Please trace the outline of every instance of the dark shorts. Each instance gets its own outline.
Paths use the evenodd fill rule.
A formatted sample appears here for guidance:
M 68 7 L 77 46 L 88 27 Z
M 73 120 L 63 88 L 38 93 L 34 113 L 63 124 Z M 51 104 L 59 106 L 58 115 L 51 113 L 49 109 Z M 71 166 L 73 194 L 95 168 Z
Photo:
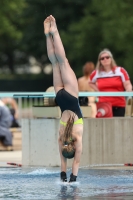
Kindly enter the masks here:
M 112 107 L 113 115 L 115 117 L 124 117 L 125 115 L 125 107 Z

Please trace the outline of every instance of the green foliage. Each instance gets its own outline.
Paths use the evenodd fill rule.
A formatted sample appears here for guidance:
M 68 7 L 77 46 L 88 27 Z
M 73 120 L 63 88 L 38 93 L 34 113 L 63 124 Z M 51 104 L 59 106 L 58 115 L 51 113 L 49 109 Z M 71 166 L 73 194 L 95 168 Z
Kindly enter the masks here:
M 85 10 L 85 14 L 80 21 L 70 24 L 67 32 L 63 32 L 62 37 L 68 50 L 69 47 L 68 56 L 72 62 L 76 62 L 76 66 L 81 65 L 88 60 L 90 60 L 96 63 L 99 52 L 104 48 L 109 48 L 113 54 L 115 59 L 119 66 L 123 66 L 129 73 L 133 82 L 133 66 L 132 68 L 133 58 L 132 54 L 133 50 L 133 44 L 132 46 L 133 37 L 133 18 L 132 11 L 133 13 L 132 5 L 132 1 L 128 0 L 128 1 L 121 0 L 121 1 L 117 0 L 113 1 L 109 0 L 102 0 L 98 2 L 97 0 L 93 0 L 90 5 L 90 1 L 87 6 L 86 4 Z
M 0 36 L 0 40 L 1 44 L 0 49 L 0 60 L 3 54 L 13 59 L 13 52 L 16 50 L 23 51 L 27 56 L 32 55 L 36 57 L 40 63 L 45 64 L 49 62 L 47 56 L 45 38 L 43 31 L 43 21 L 48 15 L 52 14 L 56 19 L 59 31 L 65 47 L 67 57 L 77 76 L 82 75 L 82 67 L 86 61 L 92 61 L 96 64 L 99 52 L 104 48 L 109 48 L 113 54 L 116 61 L 119 66 L 123 66 L 129 73 L 133 82 L 133 66 L 132 68 L 133 58 L 132 54 L 133 50 L 132 42 L 133 40 L 133 15 L 132 0 L 114 0 L 116 1 L 108 0 L 62 0 L 64 1 L 56 0 L 20 0 L 22 1 L 14 0 L 11 1 L 7 0 L 2 0 L 0 10 L 1 23 Z
M 21 18 L 21 14 L 25 4 L 24 5 L 24 1 L 20 1 L 14 0 L 10 1 L 6 0 L 2 0 L 4 1 L 1 1 L 0 15 L 1 21 L 0 38 L 1 43 L 4 47 L 4 43 L 6 43 L 6 39 L 11 40 L 17 40 L 17 41 L 21 39 L 22 37 L 21 25 L 23 22 L 23 20 Z M 3 40 L 1 38 L 5 38 L 5 41 L 1 41 Z
M 13 53 L 15 49 L 20 48 L 19 43 L 22 38 L 23 33 L 21 27 L 22 29 L 23 19 L 21 18 L 21 14 L 25 5 L 24 1 L 12 0 L 13 1 L 3 0 L 1 1 L 0 14 L 1 23 L 0 34 L 0 61 L 1 65 L 7 64 L 12 71 L 13 73 Z
M 59 31 L 60 30 L 67 31 L 69 25 L 73 22 L 73 23 L 80 19 L 83 14 L 84 7 L 86 2 L 88 2 L 88 0 L 83 0 L 85 1 L 79 0 L 75 1 L 67 0 L 60 1 L 60 0 L 31 0 L 27 0 L 27 9 L 25 9 L 24 15 L 26 22 L 25 30 L 23 40 L 23 44 L 30 44 L 29 46 L 25 45 L 25 51 L 35 56 L 39 61 L 43 63 L 48 62 L 47 57 L 46 47 L 43 26 L 43 22 L 46 17 L 51 14 L 55 17 L 58 24 Z

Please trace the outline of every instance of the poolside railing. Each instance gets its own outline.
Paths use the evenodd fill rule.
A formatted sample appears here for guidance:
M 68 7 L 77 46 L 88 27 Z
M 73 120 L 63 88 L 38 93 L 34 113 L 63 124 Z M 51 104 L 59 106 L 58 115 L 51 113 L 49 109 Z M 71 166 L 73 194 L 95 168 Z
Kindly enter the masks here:
M 32 109 L 33 105 L 39 106 L 44 105 L 44 98 L 53 98 L 55 97 L 55 93 L 53 92 L 1 92 L 0 94 L 0 98 L 6 98 L 8 97 L 13 98 L 17 101 L 18 105 L 19 113 L 19 119 L 21 124 L 21 118 L 33 118 L 33 116 Z M 123 96 L 128 100 L 133 98 L 133 92 L 79 92 L 79 97 L 87 97 L 91 96 L 95 97 L 106 96 L 113 96 L 118 97 Z M 131 107 L 132 111 L 133 109 L 133 105 Z

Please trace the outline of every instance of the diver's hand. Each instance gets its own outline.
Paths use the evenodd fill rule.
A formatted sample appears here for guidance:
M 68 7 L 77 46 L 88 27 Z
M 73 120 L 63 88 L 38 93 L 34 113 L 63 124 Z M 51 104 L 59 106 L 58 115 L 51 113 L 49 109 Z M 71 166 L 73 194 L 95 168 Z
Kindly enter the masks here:
M 71 173 L 69 183 L 73 182 L 77 182 L 76 181 L 77 176 L 73 175 L 73 173 Z
M 67 182 L 67 179 L 66 172 L 62 171 L 60 174 L 61 181 L 63 182 Z

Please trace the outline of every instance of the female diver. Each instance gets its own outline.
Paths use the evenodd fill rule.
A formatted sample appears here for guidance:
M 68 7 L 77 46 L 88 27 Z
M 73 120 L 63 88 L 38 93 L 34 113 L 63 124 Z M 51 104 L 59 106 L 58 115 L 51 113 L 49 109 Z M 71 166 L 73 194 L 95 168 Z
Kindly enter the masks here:
M 73 182 L 76 181 L 82 150 L 82 145 L 83 125 L 82 114 L 79 106 L 78 97 L 78 85 L 77 80 L 75 74 L 70 66 L 66 57 L 64 48 L 57 28 L 55 18 L 51 15 L 44 20 L 44 32 L 46 36 L 47 53 L 50 61 L 52 63 L 53 71 L 53 82 L 56 95 L 56 101 L 59 106 L 61 110 L 62 114 L 60 122 L 59 137 L 58 141 L 61 161 L 61 173 L 60 175 L 63 182 L 67 182 L 67 177 L 66 173 L 67 167 L 67 158 L 74 158 L 72 166 L 72 171 L 69 182 Z

